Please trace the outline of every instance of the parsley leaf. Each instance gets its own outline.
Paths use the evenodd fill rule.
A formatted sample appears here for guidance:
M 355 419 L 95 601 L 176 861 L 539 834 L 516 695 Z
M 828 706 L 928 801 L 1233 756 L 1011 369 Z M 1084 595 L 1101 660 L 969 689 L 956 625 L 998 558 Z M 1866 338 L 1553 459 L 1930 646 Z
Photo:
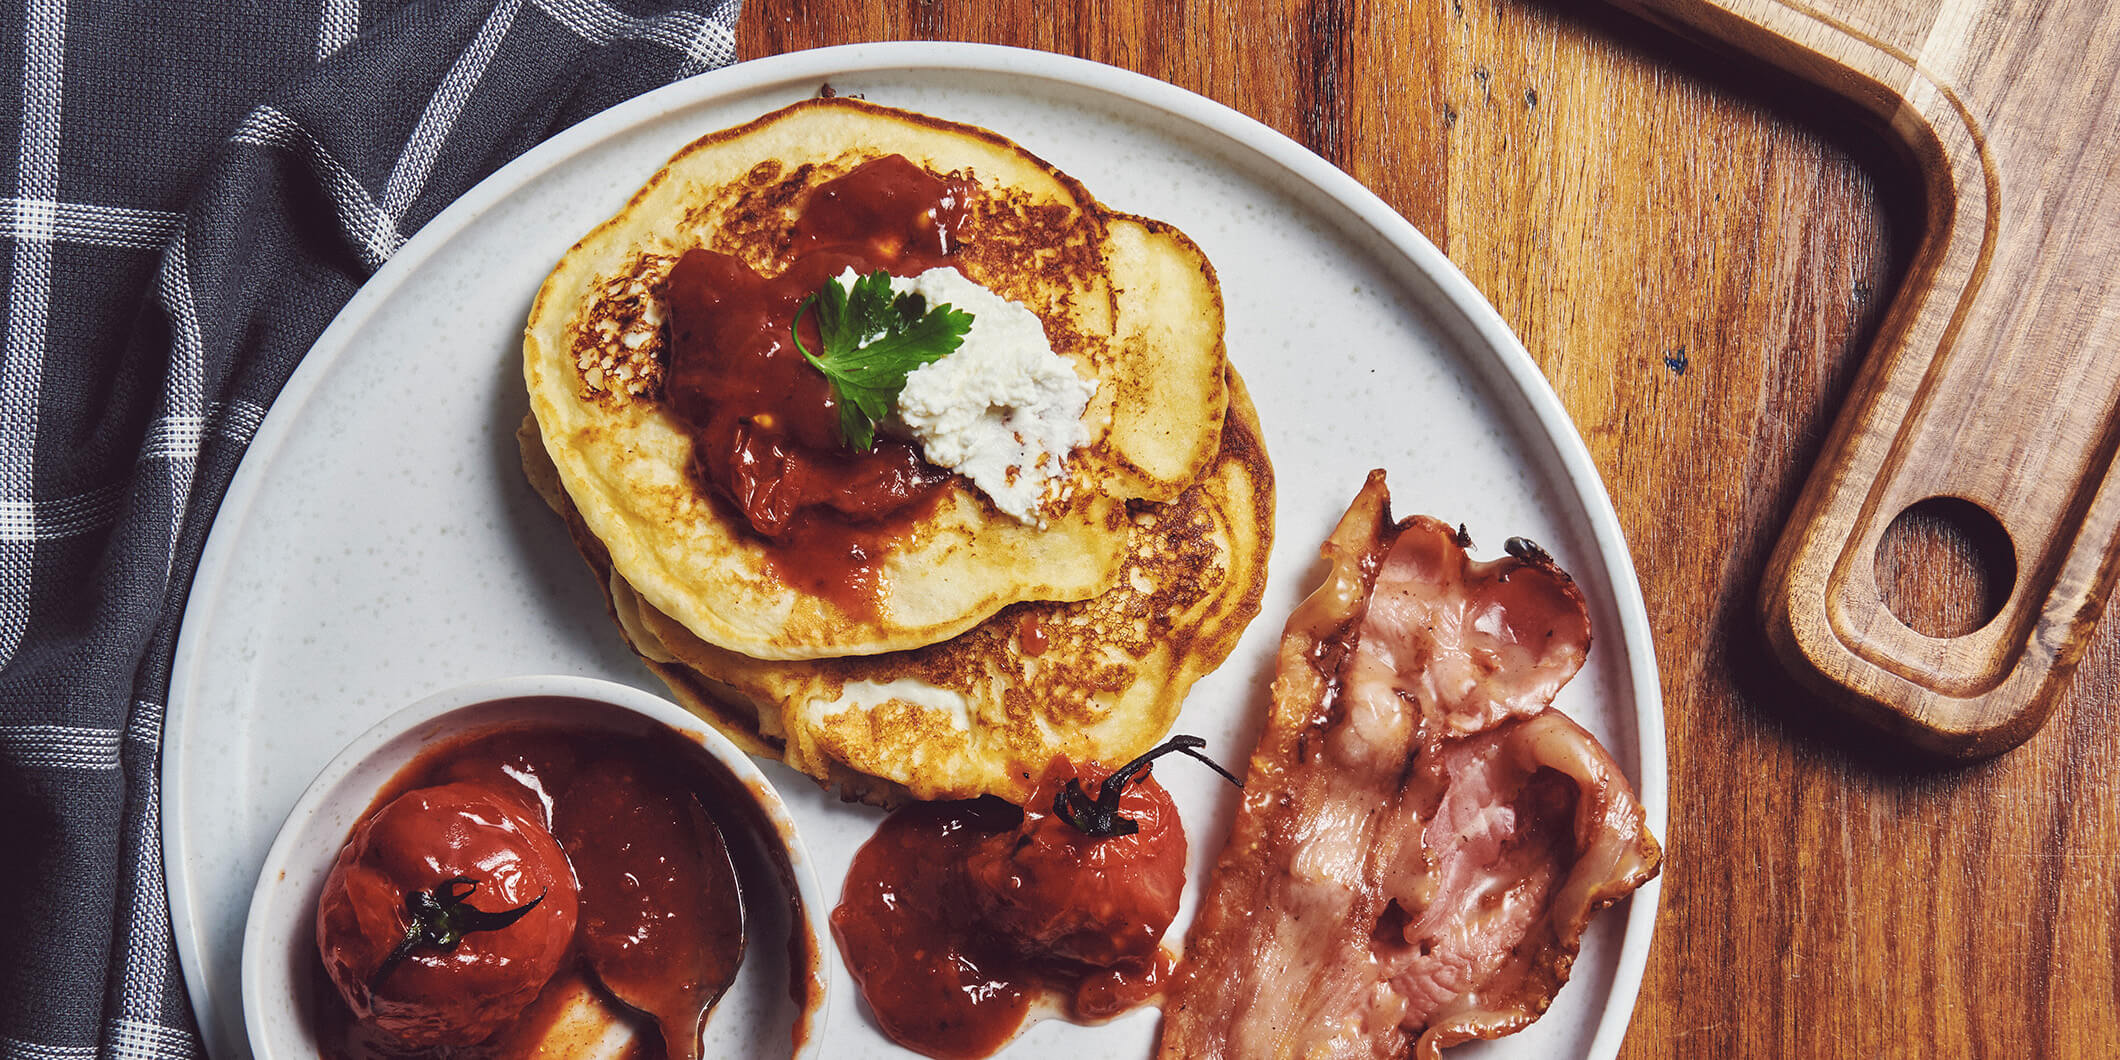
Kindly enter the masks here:
M 910 372 L 957 350 L 974 317 L 945 303 L 929 308 L 924 297 L 915 293 L 892 294 L 888 272 L 877 270 L 855 280 L 851 292 L 835 277 L 802 303 L 791 326 L 797 350 L 832 382 L 839 409 L 842 440 L 863 452 L 873 448 L 875 424 L 886 419 Z M 801 320 L 814 306 L 823 347 L 821 356 L 806 349 L 798 333 Z

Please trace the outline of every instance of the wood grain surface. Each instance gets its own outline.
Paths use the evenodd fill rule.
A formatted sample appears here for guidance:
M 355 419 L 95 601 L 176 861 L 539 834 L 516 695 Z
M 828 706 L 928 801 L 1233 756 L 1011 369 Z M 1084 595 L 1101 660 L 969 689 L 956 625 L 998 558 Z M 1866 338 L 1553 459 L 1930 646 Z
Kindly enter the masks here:
M 2104 0 L 1612 0 L 1704 42 L 1758 57 L 1816 83 L 1871 116 L 1880 139 L 1897 147 L 1922 178 L 1923 238 L 1768 567 L 1761 592 L 1762 630 L 1790 669 L 1890 735 L 1962 759 L 2003 752 L 2034 732 L 2066 683 L 2120 568 L 2120 468 L 2115 468 L 2115 409 L 2120 401 L 2120 175 L 2120 97 L 2106 80 L 2087 85 L 2081 71 L 2120 67 L 2120 27 Z M 1945 632 L 1913 628 L 1879 595 L 1874 559 L 1891 525 L 1914 504 L 1993 540 L 1998 601 L 1992 620 Z
M 1828 710 L 1784 676 L 1765 650 L 1754 610 L 1765 562 L 1920 236 L 1922 186 L 1849 111 L 1800 84 L 1599 7 L 1494 0 L 1106 0 L 1059 7 L 1019 0 L 746 0 L 738 36 L 743 57 L 870 39 L 964 39 L 1066 52 L 1147 73 L 1216 99 L 1284 131 L 1374 188 L 1447 252 L 1515 328 L 1572 413 L 1615 499 L 1645 591 L 1664 681 L 1672 788 L 1662 914 L 1626 1057 L 2096 1057 L 2120 1054 L 2120 733 L 2107 706 L 2120 682 L 2120 623 L 2105 624 L 2046 726 L 2019 749 L 1977 766 L 1942 767 L 1908 758 Z M 1954 564 L 1954 541 L 1916 525 L 1885 548 L 1878 573 L 1900 610 L 1958 617 L 1989 608 L 1992 586 Z

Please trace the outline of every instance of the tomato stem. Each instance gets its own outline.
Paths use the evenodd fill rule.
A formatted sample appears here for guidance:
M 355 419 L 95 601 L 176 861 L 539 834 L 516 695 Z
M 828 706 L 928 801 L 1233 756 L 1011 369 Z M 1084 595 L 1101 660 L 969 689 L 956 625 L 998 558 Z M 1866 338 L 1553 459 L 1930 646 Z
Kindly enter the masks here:
M 487 913 L 469 905 L 467 900 L 480 884 L 470 877 L 457 876 L 444 881 L 432 891 L 409 891 L 404 898 L 411 917 L 406 933 L 381 964 L 369 983 L 370 990 L 378 989 L 385 978 L 418 946 L 429 945 L 443 952 L 453 951 L 465 935 L 475 932 L 500 930 L 518 921 L 543 901 L 544 892 L 521 907 Z
M 1072 779 L 1055 796 L 1053 810 L 1054 814 L 1093 838 L 1107 838 L 1138 833 L 1138 822 L 1118 814 L 1119 803 L 1126 786 L 1145 771 L 1156 758 L 1176 751 L 1204 763 L 1235 786 L 1242 788 L 1243 782 L 1198 750 L 1207 742 L 1196 736 L 1178 735 L 1138 757 L 1105 778 L 1095 801 L 1089 798 L 1078 779 Z

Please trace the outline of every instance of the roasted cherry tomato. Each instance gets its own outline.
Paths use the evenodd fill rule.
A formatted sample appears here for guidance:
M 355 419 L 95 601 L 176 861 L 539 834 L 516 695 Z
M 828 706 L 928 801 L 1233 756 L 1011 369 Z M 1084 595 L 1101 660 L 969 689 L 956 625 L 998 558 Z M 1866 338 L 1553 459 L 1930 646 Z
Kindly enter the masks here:
M 459 782 L 405 792 L 357 824 L 325 882 L 316 921 L 317 946 L 330 978 L 354 1014 L 411 1047 L 472 1044 L 490 1036 L 532 1001 L 566 958 L 577 917 L 578 887 L 570 863 L 557 841 L 524 799 L 476 782 Z
M 1018 1030 L 1036 995 L 1049 990 L 1065 999 L 1070 1019 L 1105 1021 L 1155 997 L 1171 968 L 1158 943 L 1174 918 L 1184 880 L 1186 844 L 1175 804 L 1146 771 L 1155 758 L 1175 751 L 1198 759 L 1235 784 L 1235 778 L 1197 752 L 1205 741 L 1181 734 L 1113 772 L 1054 757 L 1022 812 L 997 799 L 907 805 L 894 812 L 855 856 L 831 923 L 847 967 L 887 1036 L 930 1057 L 974 1058 L 992 1055 Z
M 1057 756 L 1048 766 L 1015 831 L 987 838 L 969 859 L 965 873 L 979 918 L 1017 952 L 1109 967 L 1122 959 L 1151 957 L 1176 913 L 1184 881 L 1187 845 L 1175 806 L 1168 794 L 1145 770 L 1121 785 L 1115 806 L 1119 818 L 1131 821 L 1135 830 L 1097 837 L 1056 811 L 1056 800 L 1066 798 L 1070 782 L 1093 790 L 1107 779 L 1107 771 L 1095 765 L 1079 768 Z

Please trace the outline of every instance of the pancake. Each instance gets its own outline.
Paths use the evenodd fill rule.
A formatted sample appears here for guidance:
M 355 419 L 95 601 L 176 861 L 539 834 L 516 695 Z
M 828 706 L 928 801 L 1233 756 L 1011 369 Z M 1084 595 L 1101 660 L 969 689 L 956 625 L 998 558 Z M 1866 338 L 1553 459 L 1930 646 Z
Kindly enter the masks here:
M 1128 503 L 1174 499 L 1193 485 L 1217 454 L 1226 399 L 1220 292 L 1199 249 L 1169 227 L 1109 212 L 1064 174 L 992 132 L 843 98 L 805 101 L 685 147 L 612 218 L 571 249 L 542 285 L 525 330 L 523 368 L 539 438 L 568 502 L 646 612 L 667 616 L 701 644 L 762 660 L 809 660 L 905 651 L 954 638 L 1009 606 L 1028 601 L 1080 601 L 1110 591 L 1128 562 Z M 767 545 L 693 477 L 691 437 L 657 400 L 666 352 L 659 285 L 684 251 L 698 246 L 733 255 L 767 276 L 786 266 L 794 220 L 819 185 L 892 153 L 925 169 L 974 181 L 957 265 L 969 278 L 1034 311 L 1057 352 L 1097 388 L 1083 417 L 1092 440 L 1069 459 L 1064 499 L 1036 526 L 1005 515 L 960 479 L 951 481 L 936 506 L 900 532 L 879 565 L 876 607 L 857 611 L 789 585 L 775 570 Z
M 580 552 L 598 576 L 625 638 L 679 699 L 752 753 L 778 757 L 850 797 L 876 803 L 995 795 L 1021 803 L 1044 762 L 1057 753 L 1078 761 L 1123 762 L 1150 748 L 1167 731 L 1192 684 L 1224 660 L 1259 607 L 1273 527 L 1273 480 L 1252 405 L 1233 372 L 1228 377 L 1228 407 L 1212 463 L 1192 485 L 1168 502 L 1135 501 L 1125 506 L 1113 530 L 1125 543 L 1121 574 L 1112 589 L 1084 601 L 1017 602 L 947 642 L 889 654 L 804 661 L 765 661 L 711 646 L 633 592 L 571 505 L 530 423 L 520 435 L 527 476 L 540 493 L 565 518 Z

